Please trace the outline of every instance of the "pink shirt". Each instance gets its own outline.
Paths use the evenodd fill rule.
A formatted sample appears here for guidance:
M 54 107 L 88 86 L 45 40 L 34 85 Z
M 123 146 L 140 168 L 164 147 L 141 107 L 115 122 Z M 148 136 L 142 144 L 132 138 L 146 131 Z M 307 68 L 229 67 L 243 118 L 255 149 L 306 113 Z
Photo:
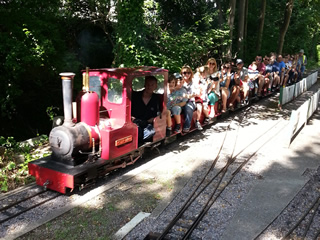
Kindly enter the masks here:
M 257 69 L 259 72 L 260 74 L 262 71 L 262 75 L 265 75 L 266 73 L 266 67 L 264 63 L 262 62 L 258 65 Z

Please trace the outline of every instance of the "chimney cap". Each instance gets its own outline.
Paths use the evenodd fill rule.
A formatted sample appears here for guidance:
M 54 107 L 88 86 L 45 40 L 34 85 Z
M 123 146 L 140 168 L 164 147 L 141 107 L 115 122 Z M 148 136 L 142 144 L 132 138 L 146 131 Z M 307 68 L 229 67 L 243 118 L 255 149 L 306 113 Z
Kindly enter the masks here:
M 75 76 L 75 73 L 69 72 L 65 72 L 58 74 L 63 77 L 68 77 Z

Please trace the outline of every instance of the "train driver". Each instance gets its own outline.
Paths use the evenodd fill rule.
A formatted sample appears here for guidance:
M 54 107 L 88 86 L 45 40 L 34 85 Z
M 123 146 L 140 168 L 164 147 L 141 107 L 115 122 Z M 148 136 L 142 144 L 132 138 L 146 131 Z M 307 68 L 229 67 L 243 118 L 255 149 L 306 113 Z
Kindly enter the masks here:
M 139 143 L 150 140 L 154 136 L 155 132 L 153 125 L 153 121 L 155 117 L 157 117 L 159 110 L 159 96 L 154 92 L 157 87 L 157 81 L 156 77 L 152 76 L 146 76 L 145 79 L 144 90 L 135 92 L 132 92 L 132 103 L 131 112 L 132 120 L 138 127 L 138 131 Z

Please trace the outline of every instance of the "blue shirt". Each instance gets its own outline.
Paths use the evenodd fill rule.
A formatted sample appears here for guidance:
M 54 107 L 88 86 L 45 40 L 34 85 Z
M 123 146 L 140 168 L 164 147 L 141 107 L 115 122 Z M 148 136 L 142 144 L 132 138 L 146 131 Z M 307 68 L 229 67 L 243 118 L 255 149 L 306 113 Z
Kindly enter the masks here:
M 278 62 L 274 61 L 272 68 L 272 72 L 280 72 L 280 67 Z
M 282 60 L 279 64 L 280 71 L 283 70 L 281 69 L 286 67 L 286 66 L 284 62 Z
M 183 87 L 174 91 L 170 94 L 168 96 L 167 104 L 167 108 L 170 110 L 172 107 L 178 103 L 185 102 L 187 102 L 188 99 L 186 97 L 185 99 L 186 91 Z
M 267 65 L 266 66 L 266 73 L 271 73 L 273 69 L 273 65 L 269 64 Z

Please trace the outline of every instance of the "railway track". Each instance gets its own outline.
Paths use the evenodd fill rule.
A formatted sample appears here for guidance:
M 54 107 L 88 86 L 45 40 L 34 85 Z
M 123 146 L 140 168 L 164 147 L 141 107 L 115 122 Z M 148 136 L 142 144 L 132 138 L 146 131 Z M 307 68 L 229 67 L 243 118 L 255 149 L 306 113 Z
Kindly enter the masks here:
M 259 240 L 270 238 L 268 234 L 273 233 L 277 239 L 287 240 L 292 239 L 306 239 L 319 240 L 320 238 L 320 176 L 316 175 L 311 178 L 295 197 L 271 223 L 254 239 Z M 279 227 L 277 226 L 281 225 L 281 232 L 275 232 L 275 226 Z M 297 206 L 304 206 L 302 210 L 298 210 Z M 289 220 L 284 221 L 284 219 L 291 219 Z M 294 213 L 298 211 L 298 214 Z
M 183 206 L 180 209 L 167 225 L 167 227 L 160 232 L 150 232 L 145 238 L 146 240 L 151 239 L 198 239 L 192 235 L 195 230 L 198 232 L 197 235 L 201 235 L 201 230 L 205 226 L 201 226 L 201 222 L 206 216 L 209 210 L 213 208 L 216 202 L 221 199 L 221 195 L 228 187 L 233 180 L 250 160 L 252 159 L 263 146 L 281 132 L 277 127 L 282 121 L 280 120 L 269 129 L 260 135 L 235 155 L 234 153 L 237 142 L 238 130 L 248 110 L 247 110 L 242 118 L 239 122 L 234 145 L 232 149 L 232 153 L 228 154 L 220 153 L 225 143 L 225 139 L 222 141 L 220 149 L 217 154 L 217 156 L 213 161 L 211 166 L 208 171 L 189 195 Z M 248 155 L 240 156 L 241 154 L 255 143 L 261 141 L 262 138 L 262 143 L 257 147 Z M 218 160 L 221 155 L 229 156 L 223 159 L 225 165 L 218 171 L 214 168 Z M 266 134 L 269 137 L 266 139 Z M 228 132 L 227 130 L 225 136 L 226 136 Z M 228 202 L 225 198 L 224 201 Z
M 13 201 L 13 196 L 7 199 L 2 200 L 1 204 L 2 208 L 0 208 L 0 224 L 5 224 L 12 219 L 16 218 L 21 215 L 46 203 L 56 198 L 62 194 L 50 191 L 42 190 L 38 187 L 35 188 L 35 193 L 27 193 L 26 196 L 22 195 L 16 196 L 14 200 Z
M 294 224 L 282 239 L 283 240 L 290 240 L 293 235 L 293 233 L 301 227 L 303 229 L 300 229 L 301 233 L 298 237 L 302 239 L 305 239 L 307 234 L 310 229 L 310 228 L 314 221 L 316 214 L 320 215 L 320 207 L 319 209 L 320 203 L 320 195 L 319 195 L 307 210 L 304 215 L 302 215 L 300 219 Z M 315 240 L 320 238 L 320 228 L 318 224 L 317 223 L 318 228 L 315 232 L 312 237 L 312 239 L 316 239 Z M 296 238 L 298 234 L 295 234 Z M 302 224 L 303 220 L 305 222 Z

